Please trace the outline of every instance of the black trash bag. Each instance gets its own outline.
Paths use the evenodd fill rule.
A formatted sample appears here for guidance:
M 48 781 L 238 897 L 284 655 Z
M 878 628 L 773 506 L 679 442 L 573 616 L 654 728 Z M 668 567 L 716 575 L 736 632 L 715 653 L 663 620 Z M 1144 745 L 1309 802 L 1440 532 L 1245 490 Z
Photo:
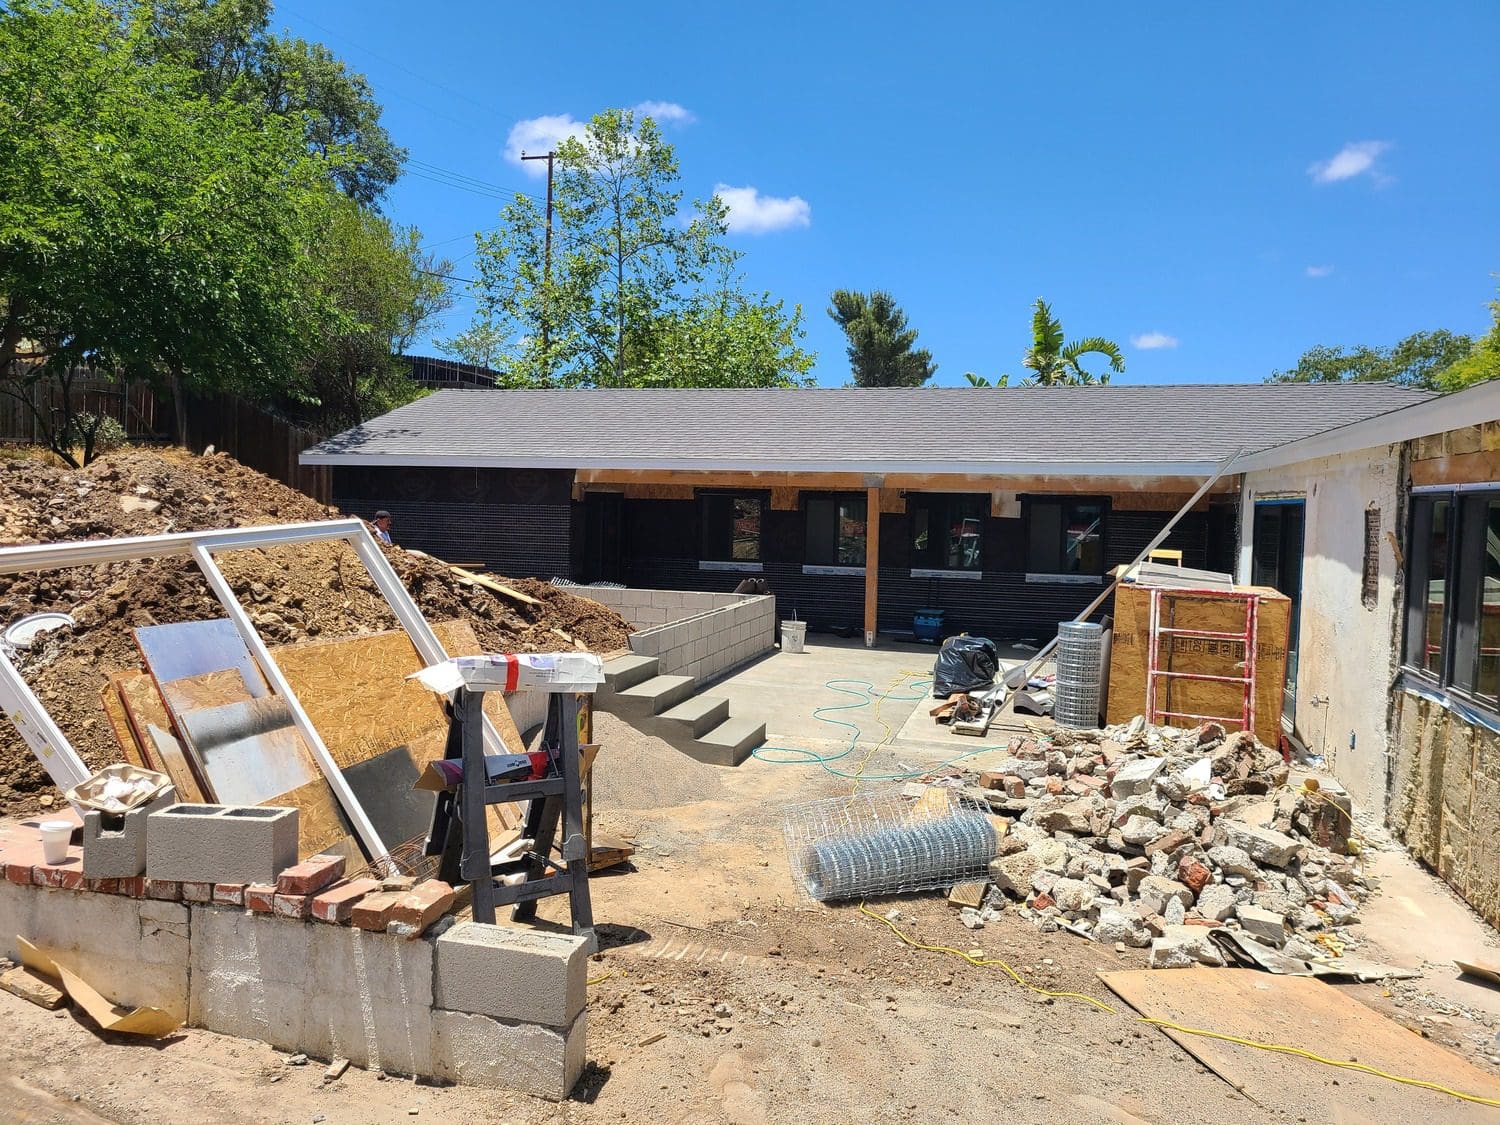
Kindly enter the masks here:
M 993 642 L 986 638 L 963 635 L 949 638 L 942 643 L 934 668 L 933 696 L 943 698 L 955 693 L 972 691 L 992 684 L 999 669 L 998 652 Z

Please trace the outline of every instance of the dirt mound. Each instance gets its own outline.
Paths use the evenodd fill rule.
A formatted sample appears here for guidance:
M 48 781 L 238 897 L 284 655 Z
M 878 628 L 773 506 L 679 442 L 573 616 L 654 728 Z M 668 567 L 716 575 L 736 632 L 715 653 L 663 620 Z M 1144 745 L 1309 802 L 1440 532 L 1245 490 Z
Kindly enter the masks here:
M 81 470 L 64 470 L 29 458 L 0 462 L 0 546 L 333 519 L 341 514 L 222 455 L 197 456 L 170 450 L 121 452 Z M 141 666 L 131 630 L 142 625 L 223 617 L 223 610 L 194 564 L 185 559 L 159 559 L 0 577 L 0 628 L 34 611 L 61 610 L 72 614 L 77 626 L 47 634 L 44 643 L 17 660 L 28 682 L 83 758 L 96 767 L 120 756 L 98 695 L 111 673 Z M 268 644 L 347 636 L 399 627 L 353 551 L 340 542 L 220 553 L 218 563 Z M 630 626 L 612 609 L 543 583 L 529 580 L 501 580 L 542 602 L 536 606 L 505 597 L 456 574 L 439 560 L 397 548 L 386 551 L 393 567 L 430 621 L 465 619 L 483 646 L 492 651 L 539 652 L 568 648 L 558 629 L 599 653 L 625 649 Z M 9 722 L 0 727 L 0 814 L 31 812 L 56 790 Z

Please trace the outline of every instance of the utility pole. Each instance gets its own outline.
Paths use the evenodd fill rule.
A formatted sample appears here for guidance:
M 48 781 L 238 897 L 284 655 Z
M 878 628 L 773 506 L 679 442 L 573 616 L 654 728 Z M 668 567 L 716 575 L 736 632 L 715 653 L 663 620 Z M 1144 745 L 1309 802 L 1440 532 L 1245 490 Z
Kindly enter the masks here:
M 552 234 L 553 192 L 555 151 L 549 150 L 546 154 L 526 155 L 523 150 L 521 158 L 524 161 L 545 159 L 547 164 L 546 223 L 544 249 L 544 296 L 541 320 L 541 333 L 544 361 L 544 374 L 550 381 L 549 323 L 548 308 L 552 252 Z

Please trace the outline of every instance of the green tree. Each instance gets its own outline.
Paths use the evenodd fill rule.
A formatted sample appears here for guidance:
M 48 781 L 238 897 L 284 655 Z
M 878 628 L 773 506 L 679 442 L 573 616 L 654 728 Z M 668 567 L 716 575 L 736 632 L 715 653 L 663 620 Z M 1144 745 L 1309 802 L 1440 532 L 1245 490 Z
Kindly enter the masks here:
M 151 33 L 142 46 L 149 56 L 185 67 L 196 76 L 196 89 L 211 99 L 230 99 L 299 124 L 310 150 L 329 159 L 339 189 L 360 203 L 373 206 L 399 177 L 407 152 L 394 143 L 381 122 L 381 108 L 363 74 L 352 71 L 324 45 L 269 31 L 271 0 L 128 0 L 123 11 L 147 19 Z
M 918 332 L 908 327 L 907 317 L 889 292 L 878 290 L 868 293 L 839 289 L 832 293 L 828 314 L 843 330 L 848 340 L 847 352 L 855 385 L 864 387 L 883 386 L 919 386 L 931 379 L 937 369 L 928 350 L 915 348 Z
M 1436 377 L 1439 389 L 1446 391 L 1452 391 L 1500 377 L 1500 299 L 1489 303 L 1492 316 L 1492 326 L 1485 335 L 1474 341 L 1470 353 L 1438 372 Z
M 1081 361 L 1084 356 L 1099 355 L 1107 359 L 1110 372 L 1123 373 L 1125 366 L 1121 350 L 1117 344 L 1103 337 L 1088 337 L 1065 343 L 1062 326 L 1045 301 L 1039 297 L 1035 303 L 1032 322 L 1033 342 L 1023 357 L 1022 364 L 1033 373 L 1023 383 L 1042 386 L 1107 384 L 1110 377 L 1109 371 L 1094 375 L 1084 368 Z
M 545 215 L 532 197 L 521 194 L 503 208 L 497 228 L 476 238 L 477 312 L 469 331 L 441 344 L 467 359 L 502 369 L 502 383 L 521 386 L 778 385 L 803 379 L 812 359 L 795 344 L 802 333 L 800 308 L 788 314 L 780 302 L 744 293 L 734 267 L 740 255 L 725 245 L 725 211 L 717 198 L 685 205 L 675 153 L 650 117 L 637 118 L 630 110 L 609 109 L 593 117 L 580 137 L 563 140 L 557 148 L 552 258 L 547 264 Z
M 341 430 L 414 399 L 419 392 L 396 356 L 441 312 L 452 305 L 452 293 L 443 277 L 453 265 L 420 252 L 418 231 L 395 226 L 369 209 L 340 198 L 329 210 L 317 240 L 321 265 L 316 284 L 327 312 L 298 369 L 299 381 L 289 389 L 287 407 L 323 432 Z
M 139 17 L 123 25 L 106 6 L 87 0 L 12 0 L 0 16 L 0 356 L 0 391 L 29 402 L 30 383 L 83 362 L 138 377 L 168 377 L 175 387 L 230 387 L 264 395 L 294 368 L 326 307 L 316 288 L 311 242 L 329 202 L 328 161 L 308 152 L 298 122 L 258 115 L 242 104 L 198 95 L 193 72 L 151 58 L 149 30 Z M 62 419 L 37 418 L 54 449 L 71 462 L 66 439 L 76 428 L 65 410 Z M 20 370 L 14 362 L 22 340 L 46 362 Z
M 1358 346 L 1350 348 L 1318 345 L 1307 350 L 1292 369 L 1273 372 L 1267 382 L 1354 382 L 1387 381 L 1424 389 L 1437 389 L 1443 386 L 1442 376 L 1445 371 L 1470 356 L 1475 346 L 1472 338 L 1445 330 L 1415 332 L 1389 347 Z

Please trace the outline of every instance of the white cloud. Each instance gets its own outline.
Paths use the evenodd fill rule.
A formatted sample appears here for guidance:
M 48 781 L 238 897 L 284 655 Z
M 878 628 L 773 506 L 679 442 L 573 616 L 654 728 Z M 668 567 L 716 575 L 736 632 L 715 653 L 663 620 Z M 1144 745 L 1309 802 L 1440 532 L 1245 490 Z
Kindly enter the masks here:
M 1130 336 L 1130 342 L 1135 348 L 1144 350 L 1165 349 L 1177 348 L 1179 340 L 1175 337 L 1159 331 L 1152 331 L 1141 334 Z
M 650 116 L 659 124 L 691 124 L 696 120 L 695 115 L 683 106 L 674 102 L 654 100 L 646 100 L 633 107 L 633 112 L 638 116 Z
M 728 209 L 727 224 L 730 231 L 756 234 L 810 225 L 810 205 L 799 196 L 777 197 L 761 194 L 754 186 L 734 187 L 720 183 L 715 185 L 714 192 Z
M 546 161 L 521 161 L 522 153 L 543 154 L 554 149 L 563 140 L 569 137 L 583 137 L 586 123 L 575 120 L 570 114 L 557 114 L 518 121 L 511 129 L 506 142 L 504 154 L 506 160 L 523 168 L 527 173 L 536 178 L 544 177 L 546 173 Z
M 541 161 L 522 161 L 522 153 L 542 154 L 555 149 L 560 142 L 569 137 L 583 138 L 588 122 L 580 121 L 565 113 L 520 120 L 512 127 L 506 141 L 504 156 L 507 161 L 520 167 L 535 179 L 545 176 L 546 164 Z M 631 109 L 638 116 L 650 116 L 659 124 L 689 124 L 696 120 L 692 113 L 678 103 L 653 100 L 639 103 Z
M 1331 159 L 1312 163 L 1307 171 L 1316 183 L 1333 183 L 1353 178 L 1368 173 L 1380 184 L 1390 179 L 1375 166 L 1378 158 L 1393 147 L 1389 141 L 1371 140 L 1347 143 Z
M 1335 267 L 1331 265 L 1310 265 L 1305 268 L 1304 272 L 1306 277 L 1315 279 L 1324 278 L 1334 273 Z

